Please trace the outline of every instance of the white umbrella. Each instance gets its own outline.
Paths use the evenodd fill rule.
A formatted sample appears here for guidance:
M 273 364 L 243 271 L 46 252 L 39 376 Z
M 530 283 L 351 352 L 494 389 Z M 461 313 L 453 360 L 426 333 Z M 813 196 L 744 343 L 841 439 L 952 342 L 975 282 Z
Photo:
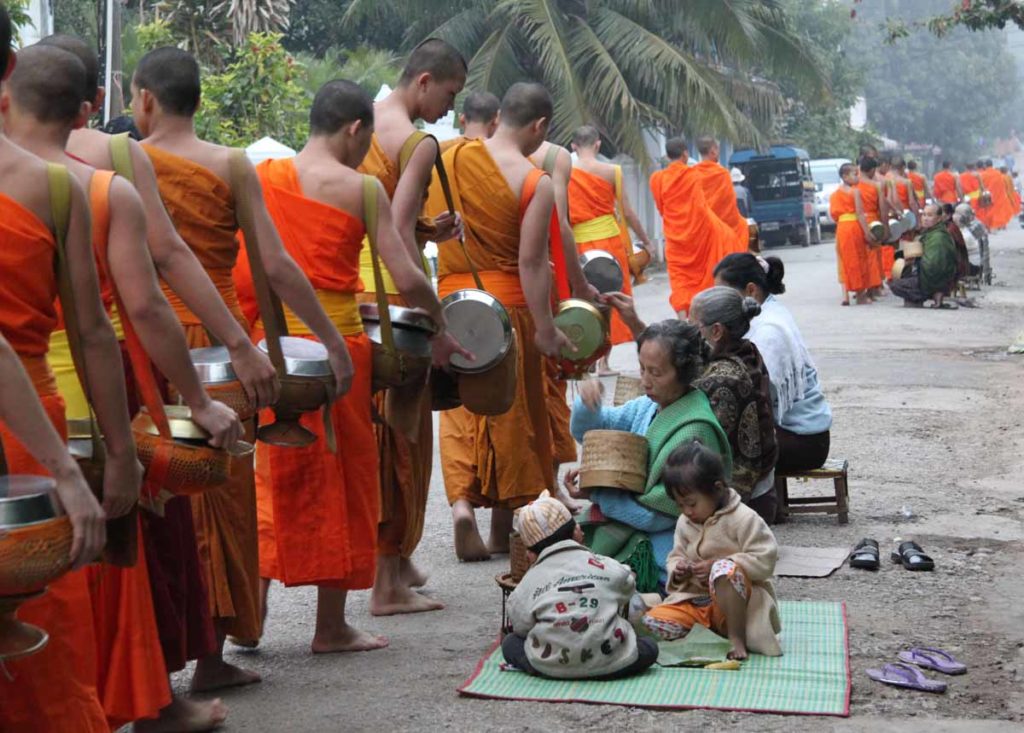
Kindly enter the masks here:
M 247 156 L 254 165 L 268 159 L 277 159 L 293 157 L 297 152 L 293 149 L 269 137 L 264 137 L 246 148 L 246 152 Z

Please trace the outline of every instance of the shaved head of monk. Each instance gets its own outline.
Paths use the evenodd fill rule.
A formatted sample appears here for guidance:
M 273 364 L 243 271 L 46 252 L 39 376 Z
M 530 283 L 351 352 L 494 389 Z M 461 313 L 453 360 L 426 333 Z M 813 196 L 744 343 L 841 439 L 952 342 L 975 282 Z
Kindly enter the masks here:
M 718 162 L 719 150 L 719 146 L 717 140 L 710 136 L 704 136 L 697 139 L 697 146 L 698 152 L 704 160 L 710 160 L 714 162 Z
M 669 159 L 674 161 L 679 160 L 684 160 L 688 159 L 688 148 L 686 140 L 683 136 L 677 136 L 667 140 L 665 146 L 666 154 Z
M 548 91 L 543 85 L 535 83 L 519 82 L 512 85 L 503 97 L 500 110 L 500 127 L 516 131 L 520 139 L 522 154 L 528 157 L 539 148 L 546 138 L 553 111 L 553 101 Z
M 877 148 L 873 145 L 869 144 L 864 144 L 860 146 L 859 155 L 860 158 L 869 157 L 877 159 L 878 157 L 878 152 Z
M 415 90 L 417 98 L 416 105 L 422 119 L 428 122 L 435 122 L 453 109 L 456 95 L 464 88 L 468 68 L 465 59 L 459 51 L 443 40 L 432 38 L 421 42 L 412 52 L 404 67 L 398 82 L 398 88 Z
M 10 18 L 4 5 L 0 3 L 0 50 L 6 50 L 6 52 L 1 54 L 0 65 L 0 78 L 5 79 L 14 67 L 16 58 L 15 53 L 11 45 L 12 41 L 13 31 Z
M 18 64 L 4 86 L 3 98 L 10 105 L 9 114 L 25 113 L 40 123 L 45 124 L 58 123 L 70 127 L 83 125 L 92 109 L 85 100 L 86 74 L 85 68 L 77 56 L 60 48 L 36 44 L 20 51 Z
M 334 80 L 326 84 L 318 90 L 310 110 L 310 136 L 329 138 L 328 145 L 338 161 L 351 167 L 357 167 L 365 157 L 371 145 L 374 123 L 373 100 L 359 85 L 347 80 Z
M 460 120 L 464 126 L 467 123 L 480 123 L 487 124 L 497 120 L 501 103 L 497 96 L 489 92 L 472 91 L 464 99 Z
M 86 73 L 85 99 L 93 104 L 93 112 L 97 111 L 102 105 L 103 99 L 100 95 L 99 84 L 99 64 L 97 55 L 87 42 L 77 37 L 66 34 L 54 34 L 39 41 L 38 45 L 56 47 L 73 54 L 81 61 Z
M 573 134 L 572 141 L 572 146 L 574 150 L 578 151 L 582 149 L 600 149 L 600 134 L 597 128 L 591 125 L 583 125 L 576 129 Z
M 162 47 L 145 54 L 137 64 L 131 84 L 132 99 L 131 104 L 132 113 L 143 136 L 148 136 L 150 127 L 149 120 L 156 114 L 191 118 L 199 108 L 201 93 L 200 68 L 196 59 L 186 51 L 172 47 Z

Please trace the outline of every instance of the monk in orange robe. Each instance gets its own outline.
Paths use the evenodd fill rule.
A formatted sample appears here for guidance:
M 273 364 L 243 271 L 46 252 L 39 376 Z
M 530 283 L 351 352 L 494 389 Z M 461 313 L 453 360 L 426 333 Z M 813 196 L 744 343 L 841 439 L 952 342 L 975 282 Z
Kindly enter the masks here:
M 925 176 L 918 172 L 918 163 L 914 160 L 909 160 L 906 164 L 906 176 L 911 182 L 913 190 L 919 205 L 922 206 L 932 197 L 932 193 L 929 187 L 927 179 Z
M 964 198 L 964 194 L 960 182 L 960 177 L 951 170 L 951 162 L 947 160 L 942 162 L 942 168 L 934 177 L 932 190 L 935 199 L 944 203 L 956 204 Z
M 1011 203 L 1013 215 L 1019 214 L 1021 210 L 1021 198 L 1019 192 L 1017 191 L 1013 177 L 1006 166 L 1001 166 L 999 170 L 1003 177 L 1008 197 Z
M 78 323 L 83 336 L 83 360 L 90 368 L 86 377 L 110 451 L 104 485 L 106 515 L 125 515 L 138 500 L 141 475 L 125 407 L 125 392 L 117 340 L 102 307 L 90 243 L 88 206 L 81 187 L 62 166 L 51 166 L 0 136 L 0 224 L 4 246 L 0 251 L 0 329 L 22 363 L 56 432 L 33 423 L 34 406 L 13 417 L 6 409 L 0 432 L 10 473 L 53 474 L 75 530 L 71 556 L 76 570 L 50 584 L 45 594 L 25 602 L 18 611 L 21 620 L 43 627 L 49 634 L 49 644 L 35 655 L 7 661 L 0 679 L 0 731 L 107 731 L 107 724 L 96 688 L 96 645 L 87 577 L 79 568 L 93 560 L 105 541 L 102 510 L 85 492 L 78 471 L 71 469 L 67 455 L 54 449 L 54 434 L 66 435 L 63 403 L 46 360 L 50 334 L 57 323 L 57 232 L 63 238 Z M 14 65 L 11 24 L 5 9 L 0 8 L 0 48 L 6 49 L 0 60 L 0 76 L 6 80 Z M 55 222 L 51 200 L 61 200 L 60 190 L 66 191 L 67 224 Z M 30 438 L 27 446 L 17 438 Z
M 597 129 L 588 125 L 575 130 L 572 146 L 577 155 L 568 184 L 568 208 L 577 248 L 581 254 L 594 250 L 604 251 L 614 256 L 623 272 L 623 294 L 632 295 L 628 258 L 633 249 L 627 226 L 637 235 L 642 245 L 653 257 L 654 249 L 642 225 L 631 206 L 623 188 L 621 167 L 597 160 L 601 142 Z M 611 341 L 613 345 L 632 342 L 632 335 L 616 310 L 611 316 Z M 607 373 L 607 361 L 603 360 L 598 369 Z
M 432 123 L 448 112 L 465 83 L 466 62 L 458 51 L 444 41 L 429 39 L 416 47 L 407 61 L 395 90 L 375 105 L 375 130 L 370 149 L 358 170 L 379 178 L 389 196 L 397 229 L 411 257 L 423 264 L 422 247 L 428 239 L 440 243 L 458 234 L 458 220 L 445 211 L 431 219 L 420 219 L 438 155 L 437 142 L 418 132 L 413 122 L 418 118 Z M 377 576 L 371 601 L 371 613 L 394 612 L 397 598 L 413 599 L 407 610 L 431 610 L 432 603 L 422 596 L 414 599 L 409 591 L 425 584 L 426 576 L 411 560 L 422 536 L 433 463 L 433 424 L 427 390 L 417 387 L 375 394 L 376 409 L 386 420 L 376 427 L 381 473 L 382 512 L 378 551 Z M 360 301 L 377 302 L 369 247 L 364 247 L 360 257 L 361 278 L 368 291 L 360 295 Z M 384 267 L 384 286 L 389 301 L 397 305 L 407 305 Z
M 243 180 L 235 184 L 245 189 L 232 192 L 231 160 L 240 152 L 201 141 L 194 132 L 193 118 L 200 100 L 199 66 L 193 57 L 180 49 L 164 48 L 147 53 L 137 65 L 132 83 L 132 111 L 157 175 L 160 193 L 179 234 L 191 248 L 240 324 L 245 327 L 231 278 L 238 251 L 236 236 L 238 225 L 234 202 L 240 196 L 249 196 L 270 285 L 325 345 L 340 394 L 346 390 L 352 378 L 352 365 L 345 342 L 323 310 L 305 276 L 284 249 L 264 207 L 259 181 L 251 164 L 242 160 Z M 260 638 L 261 625 L 254 473 L 246 463 L 238 472 L 227 485 L 192 499 L 201 563 L 210 594 L 210 606 L 221 647 L 227 634 L 247 640 Z M 207 690 L 259 681 L 259 676 L 224 662 L 220 649 L 198 662 L 192 689 Z M 184 327 L 190 348 L 210 345 L 209 338 L 196 315 L 165 285 L 165 292 Z M 249 419 L 246 428 L 251 439 L 255 423 Z
M 663 170 L 652 175 L 650 183 L 655 203 L 662 217 L 665 237 L 665 256 L 671 289 L 670 302 L 674 310 L 684 319 L 694 295 L 714 285 L 713 271 L 718 262 L 732 250 L 735 232 L 713 213 L 707 203 L 700 174 L 693 174 L 693 168 L 686 164 L 687 148 L 685 139 L 677 137 L 666 141 L 666 154 L 672 162 Z
M 462 130 L 461 136 L 442 142 L 440 148 L 442 153 L 448 149 L 464 141 L 490 138 L 497 128 L 500 102 L 497 96 L 489 92 L 473 91 L 465 97 L 462 111 L 459 116 L 459 125 Z
M 8 82 L 7 130 L 16 143 L 52 162 L 64 161 L 88 191 L 93 224 L 92 238 L 104 303 L 120 328 L 119 315 L 132 323 L 144 348 L 191 409 L 193 420 L 211 434 L 214 446 L 233 445 L 241 435 L 241 426 L 233 409 L 212 400 L 202 388 L 190 359 L 179 321 L 162 295 L 145 242 L 145 220 L 141 200 L 131 184 L 107 171 L 98 171 L 63 152 L 72 128 L 82 123 L 82 106 L 88 87 L 78 83 L 84 70 L 79 57 L 50 43 L 26 48 L 23 61 Z M 99 693 L 113 728 L 144 718 L 155 718 L 172 700 L 156 625 L 144 546 L 135 567 L 95 566 L 89 568 L 99 646 Z M 90 413 L 71 360 L 66 331 L 58 330 L 51 337 L 50 361 L 66 404 L 68 419 L 87 419 Z M 134 628 L 134 634 L 118 634 L 118 628 Z M 124 309 L 112 310 L 115 295 Z
M 548 247 L 549 226 L 554 204 L 550 179 L 527 158 L 545 139 L 553 106 L 549 93 L 537 84 L 514 83 L 503 98 L 498 132 L 489 140 L 469 142 L 447 151 L 443 161 L 450 174 L 456 206 L 466 225 L 466 248 L 485 286 L 508 310 L 516 335 L 519 361 L 515 394 L 510 411 L 490 418 L 473 414 L 463 407 L 443 412 L 440 418 L 441 458 L 447 496 L 454 515 L 456 551 L 461 559 L 475 559 L 507 545 L 514 511 L 554 484 L 551 436 L 545 391 L 544 356 L 556 356 L 569 341 L 555 326 L 551 308 L 551 271 Z M 474 285 L 468 264 L 458 245 L 448 244 L 440 249 L 438 290 L 442 296 Z M 492 507 L 490 544 L 485 546 L 477 527 L 474 509 L 480 507 Z
M 959 175 L 959 184 L 964 197 L 971 205 L 977 217 L 984 223 L 985 216 L 981 215 L 981 210 L 986 207 L 981 207 L 981 196 L 983 189 L 982 182 L 977 172 L 975 163 L 967 163 L 964 170 Z
M 991 194 L 992 204 L 989 208 L 988 216 L 991 223 L 991 229 L 998 230 L 1004 229 L 1014 216 L 1014 206 L 1007 193 L 1004 176 L 992 165 L 992 160 L 986 160 L 980 174 L 982 180 L 985 187 Z
M 854 292 L 858 304 L 868 303 L 867 292 L 869 286 L 868 249 L 866 236 L 870 234 L 859 192 L 857 187 L 858 179 L 857 166 L 851 163 L 841 165 L 839 172 L 842 183 L 830 197 L 830 213 L 836 225 L 837 252 L 841 270 L 841 279 L 845 291 Z
M 874 222 L 882 224 L 884 230 L 883 241 L 888 232 L 888 205 L 887 198 L 883 190 L 883 180 L 877 179 L 878 163 L 876 159 L 865 156 L 859 162 L 859 180 L 857 184 L 865 217 L 870 228 Z M 882 268 L 880 241 L 869 230 L 867 238 L 868 252 L 868 278 L 869 298 L 879 295 L 885 278 Z
M 371 342 L 363 330 L 355 294 L 363 289 L 359 274 L 359 259 L 368 217 L 375 216 L 378 226 L 377 245 L 401 294 L 412 306 L 426 309 L 443 330 L 444 320 L 441 305 L 419 263 L 412 260 L 394 225 L 386 192 L 376 179 L 378 211 L 364 209 L 363 176 L 355 171 L 370 145 L 374 117 L 372 100 L 355 83 L 334 80 L 316 94 L 310 115 L 311 137 L 294 160 L 267 161 L 257 167 L 269 211 L 289 251 L 309 277 L 325 309 L 346 339 L 355 363 L 355 378 L 351 391 L 330 407 L 335 434 L 340 437 L 336 454 L 328 450 L 319 415 L 306 415 L 302 422 L 321 439 L 305 448 L 282 448 L 260 445 L 257 451 L 257 494 L 259 503 L 261 576 L 293 585 L 318 585 L 317 625 L 311 648 L 316 653 L 376 649 L 387 645 L 387 639 L 353 629 L 344 619 L 347 591 L 372 587 L 374 582 L 380 502 L 375 434 L 371 417 Z M 396 608 L 377 607 L 379 614 L 407 612 L 414 604 L 419 612 L 444 607 L 410 590 L 395 599 Z M 309 331 L 288 311 L 289 332 L 309 337 Z M 319 487 L 315 496 L 302 489 L 312 483 Z
M 735 234 L 729 253 L 747 251 L 749 240 L 749 226 L 747 220 L 740 213 L 731 176 L 728 170 L 719 163 L 720 148 L 714 137 L 706 136 L 697 139 L 696 144 L 702 160 L 692 167 L 700 177 L 707 204 L 718 218 L 733 230 Z

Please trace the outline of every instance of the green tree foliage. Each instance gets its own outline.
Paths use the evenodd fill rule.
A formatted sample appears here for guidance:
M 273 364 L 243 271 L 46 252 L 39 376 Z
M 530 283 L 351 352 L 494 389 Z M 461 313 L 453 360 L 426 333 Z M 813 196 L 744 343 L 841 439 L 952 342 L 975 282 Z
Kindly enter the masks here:
M 1005 36 L 996 31 L 972 32 L 960 27 L 939 38 L 924 28 L 912 28 L 898 43 L 885 43 L 886 22 L 908 22 L 933 15 L 948 7 L 948 0 L 885 0 L 862 5 L 858 12 L 857 44 L 866 69 L 865 95 L 871 124 L 885 135 L 900 141 L 931 144 L 942 148 L 944 156 L 961 160 L 974 157 L 985 148 L 985 140 L 1008 131 L 1003 126 L 1007 111 L 1019 102 L 1020 94 L 1015 60 L 1007 49 Z
M 551 136 L 564 144 L 578 125 L 595 124 L 614 147 L 648 164 L 642 130 L 648 127 L 683 129 L 693 133 L 713 132 L 739 142 L 762 141 L 783 105 L 783 94 L 766 77 L 786 77 L 824 94 L 825 84 L 805 49 L 793 34 L 780 0 L 498 0 L 452 0 L 442 3 L 425 0 L 351 0 L 346 19 L 393 23 L 405 29 L 405 47 L 430 36 L 444 37 L 470 58 L 469 87 L 501 94 L 515 81 L 534 80 L 546 85 L 556 101 Z
M 97 14 L 99 10 L 98 3 L 94 0 L 53 0 L 52 4 L 54 15 L 54 28 L 56 32 L 71 33 L 90 43 L 93 47 L 97 47 Z
M 337 79 L 345 79 L 358 83 L 370 96 L 375 96 L 384 83 L 394 87 L 400 72 L 400 57 L 389 51 L 363 46 L 350 51 L 331 48 L 320 59 L 308 54 L 296 54 L 303 67 L 301 84 L 313 95 L 327 82 Z
M 366 46 L 384 49 L 397 49 L 401 47 L 406 29 L 395 15 L 383 13 L 357 19 L 345 18 L 350 2 L 346 0 L 293 0 L 290 16 L 290 24 L 283 41 L 286 48 L 293 53 L 306 53 L 318 58 L 329 58 L 342 49 L 356 49 Z M 436 3 L 442 7 L 448 3 Z

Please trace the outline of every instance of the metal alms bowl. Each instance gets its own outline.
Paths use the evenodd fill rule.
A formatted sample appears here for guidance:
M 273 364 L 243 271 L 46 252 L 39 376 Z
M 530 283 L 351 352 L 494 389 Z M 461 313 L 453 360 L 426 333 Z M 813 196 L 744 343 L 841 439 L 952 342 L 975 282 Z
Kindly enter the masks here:
M 448 326 L 448 330 L 459 343 L 476 357 L 476 361 L 470 361 L 458 354 L 451 356 L 450 364 L 456 371 L 473 374 L 488 371 L 502 360 L 509 350 L 513 337 L 513 329 L 509 313 L 494 295 L 478 289 L 463 289 L 450 294 L 441 300 Z
M 607 321 L 599 310 L 589 302 L 579 299 L 568 299 L 559 303 L 558 312 L 554 319 L 556 325 L 567 337 L 576 349 L 575 353 L 567 347 L 562 349 L 561 357 L 574 362 L 586 362 L 601 350 L 608 338 L 609 331 Z
M 9 529 L 15 527 L 28 526 L 58 518 L 59 513 L 52 494 L 56 487 L 55 481 L 51 477 L 28 475 L 0 475 L 0 529 Z
M 164 405 L 164 410 L 166 414 L 173 438 L 177 440 L 196 441 L 206 442 L 210 438 L 210 434 L 202 428 L 191 419 L 191 411 L 189 407 L 178 405 Z M 159 435 L 158 429 L 147 408 L 143 406 L 133 422 L 133 426 L 151 435 Z
M 318 341 L 297 337 L 286 336 L 280 339 L 281 346 L 287 374 L 293 376 L 320 378 L 333 376 L 326 347 Z M 258 342 L 258 348 L 265 353 L 269 353 L 265 338 Z
M 190 350 L 190 357 L 201 382 L 206 385 L 229 383 L 237 380 L 227 348 L 223 346 L 209 346 Z
M 624 284 L 624 274 L 620 265 L 615 257 L 609 253 L 602 250 L 590 250 L 580 256 L 580 263 L 586 280 L 600 293 L 621 292 Z
M 437 331 L 436 325 L 429 315 L 420 310 L 389 304 L 388 308 L 396 350 L 415 357 L 430 358 L 432 351 L 430 340 Z M 358 308 L 367 336 L 376 344 L 383 344 L 383 337 L 381 332 L 379 308 L 376 303 L 361 303 Z

